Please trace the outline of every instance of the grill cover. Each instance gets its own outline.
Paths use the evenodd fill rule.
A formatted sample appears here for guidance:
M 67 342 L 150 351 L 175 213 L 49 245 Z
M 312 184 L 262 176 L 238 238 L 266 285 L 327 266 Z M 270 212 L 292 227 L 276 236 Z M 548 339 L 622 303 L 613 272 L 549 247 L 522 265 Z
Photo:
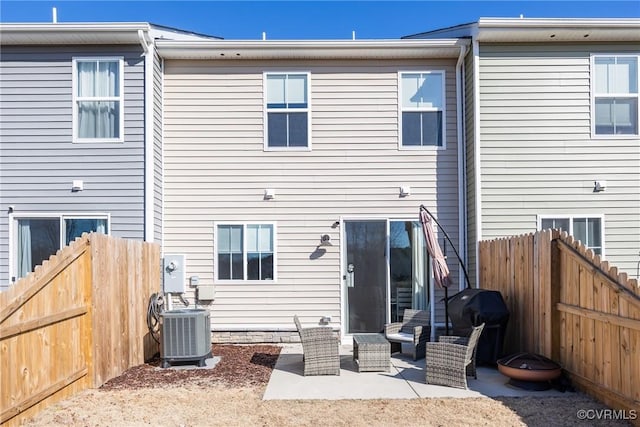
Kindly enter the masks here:
M 476 356 L 476 363 L 495 364 L 502 352 L 505 331 L 510 313 L 500 292 L 482 289 L 466 289 L 449 298 L 448 305 L 448 312 L 453 328 L 454 335 L 469 335 L 472 327 L 485 323 L 485 327 L 479 341 Z
M 449 298 L 448 309 L 450 318 L 454 329 L 467 329 L 485 323 L 485 326 L 490 326 L 506 324 L 509 318 L 509 312 L 500 292 L 481 289 L 466 289 Z

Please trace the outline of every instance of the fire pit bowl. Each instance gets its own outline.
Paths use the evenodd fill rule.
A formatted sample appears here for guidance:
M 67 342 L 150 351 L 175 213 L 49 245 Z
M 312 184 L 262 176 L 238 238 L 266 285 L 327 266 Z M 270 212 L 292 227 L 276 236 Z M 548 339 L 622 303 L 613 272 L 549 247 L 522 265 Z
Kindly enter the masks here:
M 561 366 L 552 360 L 540 355 L 531 353 L 520 353 L 497 360 L 498 371 L 511 379 L 510 384 L 523 388 L 539 390 L 544 390 L 550 388 L 549 382 L 558 378 L 561 374 Z

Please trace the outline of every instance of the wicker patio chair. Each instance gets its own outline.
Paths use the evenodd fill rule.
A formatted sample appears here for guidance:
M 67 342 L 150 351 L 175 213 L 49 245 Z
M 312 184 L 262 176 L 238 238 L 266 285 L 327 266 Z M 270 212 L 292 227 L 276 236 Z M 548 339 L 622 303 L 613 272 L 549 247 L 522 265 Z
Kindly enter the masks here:
M 468 339 L 466 344 L 461 344 L 465 340 L 460 340 L 461 343 L 443 342 L 430 342 L 426 344 L 426 358 L 425 362 L 426 380 L 426 384 L 435 384 L 467 389 L 467 376 L 469 372 L 467 368 L 472 362 L 478 341 L 484 327 L 484 323 L 479 326 L 474 327 Z M 446 340 L 454 340 L 451 337 Z
M 334 334 L 331 328 L 322 326 L 314 327 L 302 327 L 297 314 L 294 319 L 300 338 L 303 348 L 304 376 L 319 375 L 340 375 L 339 339 Z
M 430 329 L 429 312 L 426 310 L 405 309 L 402 322 L 396 322 L 385 325 L 385 337 L 391 344 L 391 353 L 401 351 L 402 343 L 411 344 L 412 352 L 413 361 L 425 357 L 425 345 L 429 339 L 430 335 Z
M 469 337 L 457 336 L 440 336 L 437 341 L 446 343 L 457 344 L 467 346 L 469 341 Z M 467 376 L 471 376 L 477 379 L 476 364 L 476 360 L 477 344 L 474 349 L 471 362 L 466 367 L 466 372 Z

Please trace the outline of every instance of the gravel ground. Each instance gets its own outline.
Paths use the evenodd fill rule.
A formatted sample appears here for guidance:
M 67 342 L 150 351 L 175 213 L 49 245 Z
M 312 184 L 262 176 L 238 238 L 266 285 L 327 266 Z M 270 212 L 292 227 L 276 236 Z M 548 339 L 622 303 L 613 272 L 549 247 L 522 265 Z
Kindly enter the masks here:
M 354 400 L 329 401 L 323 400 L 263 401 L 262 396 L 280 351 L 280 347 L 269 345 L 238 346 L 234 345 L 214 345 L 213 352 L 222 359 L 214 369 L 190 370 L 175 370 L 159 369 L 159 359 L 131 368 L 122 375 L 107 382 L 99 389 L 87 390 L 47 409 L 25 425 L 32 426 L 300 426 L 385 426 L 394 425 L 417 426 L 614 426 L 630 424 L 609 420 L 580 420 L 578 414 L 583 409 L 591 415 L 607 407 L 580 393 L 569 393 L 559 398 L 513 398 Z

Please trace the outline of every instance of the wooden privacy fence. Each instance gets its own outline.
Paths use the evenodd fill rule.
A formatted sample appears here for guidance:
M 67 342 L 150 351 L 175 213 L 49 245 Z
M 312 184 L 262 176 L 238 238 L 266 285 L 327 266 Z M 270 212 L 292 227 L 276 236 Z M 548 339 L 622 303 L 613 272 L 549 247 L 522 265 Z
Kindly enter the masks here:
M 480 242 L 479 247 L 479 288 L 496 290 L 501 292 L 511 313 L 505 340 L 505 353 L 528 352 L 539 353 L 560 363 L 578 387 L 616 409 L 640 411 L 640 288 L 636 279 L 630 279 L 565 233 L 554 230 L 545 230 L 534 234 Z
M 17 425 L 51 404 L 70 396 L 84 389 L 98 387 L 130 367 L 142 363 L 158 351 L 158 346 L 149 334 L 146 321 L 149 297 L 160 288 L 160 250 L 157 244 L 120 239 L 93 233 L 84 235 L 49 259 L 0 295 L 0 424 Z

